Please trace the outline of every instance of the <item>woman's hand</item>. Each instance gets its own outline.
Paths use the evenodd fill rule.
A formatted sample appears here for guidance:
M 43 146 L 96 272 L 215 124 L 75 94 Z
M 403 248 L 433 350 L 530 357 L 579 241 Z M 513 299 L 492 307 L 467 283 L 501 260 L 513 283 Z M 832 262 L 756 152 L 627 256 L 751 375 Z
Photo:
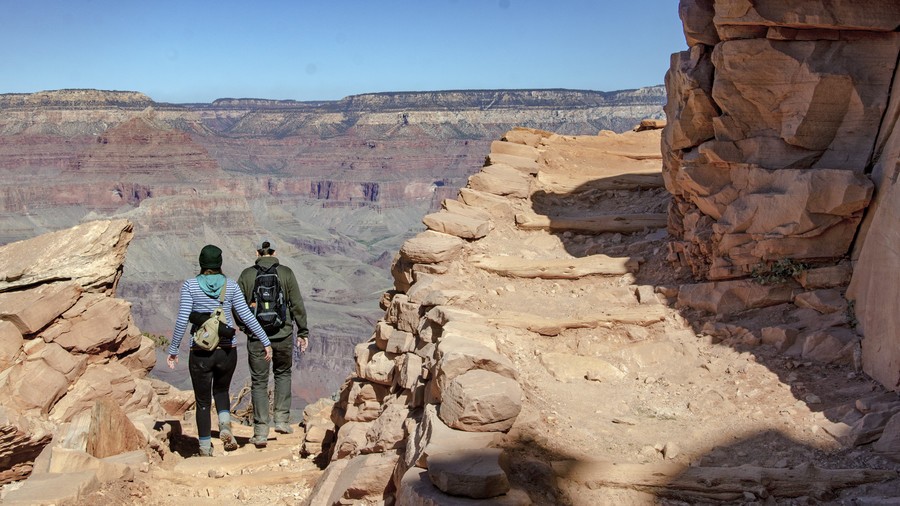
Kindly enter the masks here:
M 167 363 L 170 369 L 174 369 L 176 365 L 178 362 L 178 356 L 176 355 L 169 355 L 167 358 Z
M 266 346 L 265 349 L 265 361 L 270 362 L 272 358 L 272 347 L 270 346 Z
M 309 343 L 308 337 L 301 336 L 297 336 L 297 345 L 300 350 L 301 354 L 307 350 Z

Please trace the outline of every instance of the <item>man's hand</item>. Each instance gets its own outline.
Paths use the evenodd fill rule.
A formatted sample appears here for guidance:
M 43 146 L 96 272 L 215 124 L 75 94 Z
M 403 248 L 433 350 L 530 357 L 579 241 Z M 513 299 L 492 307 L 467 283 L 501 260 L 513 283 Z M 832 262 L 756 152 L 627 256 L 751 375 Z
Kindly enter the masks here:
M 263 349 L 265 349 L 265 361 L 270 362 L 272 358 L 272 348 L 271 346 L 267 346 Z
M 297 336 L 297 345 L 299 348 L 301 353 L 305 352 L 307 350 L 309 343 L 308 337 L 301 336 Z
M 178 359 L 177 355 L 169 355 L 167 358 L 167 363 L 170 369 L 174 369 L 177 363 L 178 363 Z

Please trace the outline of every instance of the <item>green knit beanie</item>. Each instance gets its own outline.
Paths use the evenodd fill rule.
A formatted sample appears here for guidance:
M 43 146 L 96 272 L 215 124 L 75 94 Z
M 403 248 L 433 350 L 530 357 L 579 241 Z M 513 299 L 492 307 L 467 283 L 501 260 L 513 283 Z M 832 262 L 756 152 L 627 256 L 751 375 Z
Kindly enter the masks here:
M 222 250 L 216 246 L 212 245 L 207 245 L 202 248 L 199 257 L 199 264 L 201 269 L 217 269 L 222 267 Z

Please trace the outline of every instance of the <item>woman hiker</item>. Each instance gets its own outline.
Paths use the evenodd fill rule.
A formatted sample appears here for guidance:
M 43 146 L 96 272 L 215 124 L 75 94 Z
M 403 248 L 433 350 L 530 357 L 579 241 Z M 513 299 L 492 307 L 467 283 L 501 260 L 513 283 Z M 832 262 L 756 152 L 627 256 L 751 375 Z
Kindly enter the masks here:
M 181 289 L 178 314 L 168 352 L 167 363 L 170 369 L 174 369 L 178 361 L 179 348 L 192 312 L 211 313 L 218 307 L 223 307 L 229 328 L 234 328 L 233 310 L 265 347 L 265 360 L 271 360 L 272 350 L 269 339 L 249 308 L 237 283 L 222 273 L 222 250 L 214 245 L 205 245 L 199 255 L 200 274 L 183 282 Z M 196 422 L 201 456 L 212 456 L 210 407 L 214 398 L 219 422 L 219 434 L 225 451 L 237 450 L 237 443 L 231 431 L 229 387 L 237 364 L 236 340 L 230 331 L 231 337 L 220 337 L 219 345 L 213 351 L 206 351 L 196 346 L 192 337 L 189 358 L 189 368 L 196 404 Z M 226 290 L 224 296 L 220 298 L 222 289 Z

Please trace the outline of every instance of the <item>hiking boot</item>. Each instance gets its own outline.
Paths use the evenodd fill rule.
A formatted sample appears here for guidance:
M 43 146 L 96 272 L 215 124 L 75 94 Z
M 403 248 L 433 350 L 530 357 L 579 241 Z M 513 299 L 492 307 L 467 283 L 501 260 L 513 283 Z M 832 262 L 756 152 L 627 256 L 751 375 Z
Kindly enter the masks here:
M 294 431 L 290 424 L 285 422 L 275 423 L 274 429 L 276 433 L 287 434 L 292 434 Z
M 199 450 L 199 456 L 202 457 L 212 457 L 213 455 L 213 450 L 211 445 L 209 448 L 200 447 Z
M 238 445 L 230 429 L 230 424 L 221 424 L 219 430 L 219 437 L 223 444 L 223 449 L 226 451 L 233 451 L 237 449 Z
M 257 448 L 265 448 L 267 445 L 267 436 L 255 435 L 250 438 L 249 442 Z

